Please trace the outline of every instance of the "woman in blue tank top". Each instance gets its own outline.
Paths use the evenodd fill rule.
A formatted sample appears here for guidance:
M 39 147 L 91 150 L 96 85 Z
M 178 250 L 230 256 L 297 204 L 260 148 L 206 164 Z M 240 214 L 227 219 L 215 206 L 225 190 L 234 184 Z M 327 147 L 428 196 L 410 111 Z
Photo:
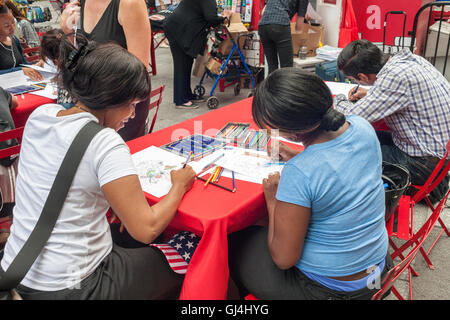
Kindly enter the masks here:
M 253 117 L 260 128 L 278 130 L 280 136 L 295 142 L 302 142 L 305 148 L 302 152 L 296 151 L 281 143 L 278 149 L 270 148 L 269 153 L 287 162 L 281 174 L 272 174 L 262 182 L 268 211 L 268 228 L 252 227 L 230 236 L 230 267 L 231 275 L 243 295 L 248 291 L 260 299 L 370 299 L 381 287 L 380 280 L 392 265 L 392 261 L 387 253 L 388 239 L 385 224 L 384 190 L 381 175 L 382 166 L 381 150 L 374 130 L 366 120 L 357 116 L 346 117 L 332 107 L 333 101 L 330 90 L 320 78 L 293 68 L 275 70 L 256 90 L 252 107 Z

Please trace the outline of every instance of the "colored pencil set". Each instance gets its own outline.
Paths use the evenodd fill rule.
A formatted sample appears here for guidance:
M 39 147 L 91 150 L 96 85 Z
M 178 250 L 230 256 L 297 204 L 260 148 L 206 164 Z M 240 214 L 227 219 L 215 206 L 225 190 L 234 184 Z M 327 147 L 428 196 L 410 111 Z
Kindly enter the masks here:
M 221 148 L 225 146 L 226 142 L 215 138 L 199 134 L 195 134 L 190 136 L 174 141 L 160 147 L 163 149 L 185 157 L 189 154 L 190 160 L 196 160 Z
M 251 124 L 247 123 L 229 122 L 217 133 L 216 137 L 220 139 L 225 140 L 228 142 L 238 143 L 245 135 L 248 130 Z
M 234 175 L 234 172 L 232 172 L 233 189 L 228 188 L 222 185 L 218 184 L 220 178 L 224 170 L 224 168 L 219 166 L 216 166 L 215 170 L 211 173 L 208 179 L 205 179 L 197 175 L 196 178 L 204 182 L 205 182 L 204 187 L 208 186 L 208 184 L 210 184 L 228 191 L 233 193 L 236 191 L 236 187 Z
M 263 131 L 253 130 L 249 129 L 250 125 L 249 123 L 229 122 L 217 133 L 216 138 L 221 139 L 225 141 L 238 144 L 240 146 L 247 148 L 260 150 L 264 150 L 267 144 L 270 139 L 270 135 L 267 134 Z
M 270 138 L 264 131 L 251 130 L 250 129 L 240 143 L 243 147 L 251 149 L 264 150 Z

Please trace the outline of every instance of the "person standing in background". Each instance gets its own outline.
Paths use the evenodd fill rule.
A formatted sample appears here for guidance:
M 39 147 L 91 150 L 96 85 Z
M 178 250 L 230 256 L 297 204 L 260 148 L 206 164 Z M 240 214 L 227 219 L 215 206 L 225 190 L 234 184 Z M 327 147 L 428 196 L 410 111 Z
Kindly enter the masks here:
M 77 31 L 88 38 L 88 39 L 103 43 L 108 42 L 115 42 L 136 56 L 145 66 L 148 69 L 150 57 L 151 31 L 150 23 L 148 18 L 146 4 L 144 0 L 77 0 L 68 4 L 62 14 L 60 20 L 62 30 L 67 34 L 73 32 L 77 13 L 80 17 L 80 29 Z M 122 129 L 118 132 L 125 141 L 129 141 L 145 134 L 145 126 L 148 114 L 148 109 L 150 101 L 150 98 L 140 103 L 136 107 L 136 114 L 134 119 L 130 119 Z
M 293 48 L 290 23 L 295 14 L 298 14 L 295 30 L 305 32 L 305 20 L 308 4 L 308 0 L 268 0 L 263 12 L 261 19 L 258 25 L 258 32 L 260 36 L 265 56 L 267 60 L 269 70 L 269 74 L 278 69 L 279 64 L 278 61 L 279 59 L 281 68 L 293 66 Z
M 192 93 L 191 86 L 191 73 L 194 60 L 198 54 L 203 53 L 207 42 L 207 35 L 210 27 L 217 27 L 227 18 L 231 15 L 231 11 L 224 11 L 222 17 L 218 16 L 217 11 L 217 3 L 213 0 L 183 0 L 169 17 L 164 21 L 164 30 L 170 45 L 174 66 L 174 101 L 176 108 L 183 109 L 195 109 L 199 107 L 194 102 L 200 98 Z

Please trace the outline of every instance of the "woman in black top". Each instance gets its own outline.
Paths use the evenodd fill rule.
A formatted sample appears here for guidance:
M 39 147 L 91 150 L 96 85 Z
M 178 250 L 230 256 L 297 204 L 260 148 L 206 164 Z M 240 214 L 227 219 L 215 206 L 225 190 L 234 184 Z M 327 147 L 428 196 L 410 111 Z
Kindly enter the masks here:
M 164 31 L 169 42 L 174 64 L 174 101 L 176 108 L 187 109 L 194 109 L 199 107 L 192 101 L 199 98 L 192 93 L 190 82 L 191 72 L 194 58 L 199 54 L 203 53 L 207 42 L 208 28 L 220 25 L 231 13 L 226 11 L 223 18 L 217 15 L 217 5 L 215 0 L 183 0 L 170 16 L 164 21 Z
M 33 80 L 42 80 L 40 73 L 30 68 L 22 67 L 21 64 L 28 64 L 24 57 L 20 41 L 14 36 L 15 24 L 14 18 L 7 5 L 0 5 L 0 74 L 23 70 L 24 74 L 28 76 Z
M 150 55 L 151 31 L 145 2 L 141 0 L 78 0 L 69 4 L 61 15 L 60 22 L 62 30 L 67 34 L 73 32 L 72 11 L 79 8 L 80 16 L 80 28 L 79 32 L 91 40 L 99 42 L 114 42 L 125 48 L 143 62 L 147 68 L 149 65 Z M 148 114 L 149 101 L 144 101 L 136 106 L 136 114 L 134 119 L 130 119 L 122 129 L 117 131 L 125 141 L 131 140 L 145 134 L 145 125 Z
M 304 19 L 306 15 L 308 0 L 268 0 L 267 4 L 264 9 L 261 19 L 258 26 L 258 32 L 260 36 L 265 56 L 267 60 L 269 70 L 269 74 L 278 69 L 278 60 L 279 58 L 281 67 L 293 67 L 293 49 L 290 22 L 296 13 L 298 14 L 296 26 L 296 31 L 301 31 L 304 26 Z

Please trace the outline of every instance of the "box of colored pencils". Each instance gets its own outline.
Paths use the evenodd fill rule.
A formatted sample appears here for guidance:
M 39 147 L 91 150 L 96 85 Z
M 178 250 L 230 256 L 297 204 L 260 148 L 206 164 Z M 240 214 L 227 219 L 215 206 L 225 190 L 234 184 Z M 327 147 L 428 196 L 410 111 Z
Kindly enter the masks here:
M 270 139 L 270 136 L 263 130 L 248 130 L 248 131 L 241 140 L 238 141 L 238 144 L 242 147 L 250 149 L 260 150 L 264 150 L 266 148 L 267 144 Z
M 163 149 L 185 157 L 187 157 L 192 150 L 192 159 L 190 160 L 195 160 L 204 157 L 204 156 L 224 147 L 227 143 L 221 140 L 211 137 L 199 134 L 195 134 L 172 142 L 159 147 Z
M 216 134 L 216 138 L 230 142 L 236 143 L 241 139 L 242 139 L 248 130 L 249 126 L 250 128 L 250 123 L 229 122 Z

